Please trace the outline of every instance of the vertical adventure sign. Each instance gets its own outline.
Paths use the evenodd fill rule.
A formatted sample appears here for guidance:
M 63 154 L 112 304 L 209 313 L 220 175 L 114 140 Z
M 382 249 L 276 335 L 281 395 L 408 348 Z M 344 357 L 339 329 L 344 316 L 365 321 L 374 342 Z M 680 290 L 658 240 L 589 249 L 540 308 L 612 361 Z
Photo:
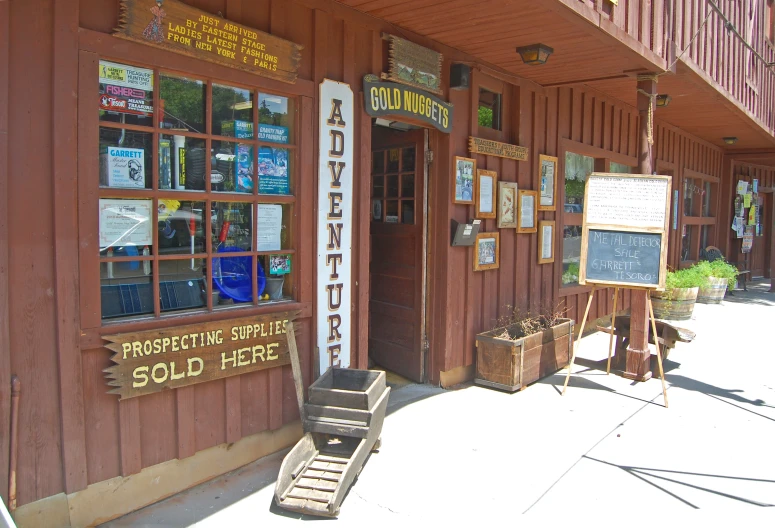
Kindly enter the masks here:
M 353 94 L 349 85 L 326 79 L 320 85 L 318 227 L 317 238 L 318 255 L 317 276 L 317 345 L 319 353 L 319 370 L 321 374 L 331 367 L 350 367 L 351 255 L 353 192 L 352 170 L 353 158 Z

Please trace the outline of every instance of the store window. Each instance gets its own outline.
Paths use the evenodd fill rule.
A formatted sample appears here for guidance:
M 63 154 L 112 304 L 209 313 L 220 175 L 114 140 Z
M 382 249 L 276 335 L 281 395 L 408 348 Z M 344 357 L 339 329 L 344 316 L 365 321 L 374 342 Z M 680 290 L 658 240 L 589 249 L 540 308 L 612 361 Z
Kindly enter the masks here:
M 570 152 L 566 152 L 565 161 L 565 213 L 582 213 L 585 187 L 588 176 L 594 171 L 595 163 L 595 159 L 591 157 Z
M 294 300 L 293 184 L 295 177 L 294 99 L 246 87 L 232 86 L 226 82 L 180 75 L 108 61 L 100 61 L 99 147 L 99 227 L 100 291 L 102 319 L 146 317 L 178 312 L 219 310 Z
M 688 264 L 698 260 L 708 246 L 715 245 L 715 233 L 714 229 L 717 205 L 718 178 L 692 171 L 687 169 L 683 178 L 682 190 L 683 194 L 682 199 L 683 212 L 681 232 L 681 245 L 680 262 Z
M 622 164 L 615 162 L 610 162 L 610 173 L 626 174 L 630 174 L 633 172 L 633 168 L 630 166 Z
M 483 88 L 479 88 L 478 122 L 479 126 L 490 128 L 496 130 L 501 130 L 501 94 L 492 92 Z

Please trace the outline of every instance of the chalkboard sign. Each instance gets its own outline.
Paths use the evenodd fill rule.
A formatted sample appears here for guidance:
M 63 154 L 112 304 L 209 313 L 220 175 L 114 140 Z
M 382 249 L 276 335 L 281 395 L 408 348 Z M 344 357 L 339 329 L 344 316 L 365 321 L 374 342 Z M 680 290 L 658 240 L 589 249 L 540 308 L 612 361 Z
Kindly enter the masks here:
M 660 263 L 661 257 L 662 235 L 657 233 L 649 233 L 590 229 L 588 235 L 587 246 L 586 281 L 605 281 L 615 283 L 635 283 L 647 286 L 652 286 L 659 283 L 661 268 Z
M 594 173 L 587 178 L 585 191 L 579 278 L 579 284 L 593 283 L 597 284 L 663 290 L 665 286 L 670 203 L 671 176 Z

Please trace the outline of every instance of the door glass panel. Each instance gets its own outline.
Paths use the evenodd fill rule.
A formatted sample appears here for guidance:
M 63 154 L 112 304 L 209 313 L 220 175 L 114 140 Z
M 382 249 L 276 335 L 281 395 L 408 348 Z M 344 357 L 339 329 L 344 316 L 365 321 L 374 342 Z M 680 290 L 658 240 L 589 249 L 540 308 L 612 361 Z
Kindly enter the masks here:
M 373 155 L 372 172 L 375 174 L 380 174 L 384 172 L 384 168 L 385 152 L 383 151 L 376 151 L 378 152 L 373 152 L 372 157 Z
M 414 200 L 402 200 L 401 205 L 401 223 L 406 224 L 414 224 Z
M 403 174 L 401 177 L 401 198 L 414 198 L 414 193 L 415 189 L 414 182 L 414 174 Z
M 387 197 L 399 197 L 398 188 L 398 175 L 387 175 Z
M 401 167 L 402 172 L 413 172 L 415 169 L 416 151 L 415 147 L 408 147 L 403 149 L 403 157 Z
M 372 196 L 377 197 L 384 197 L 384 176 L 375 176 L 373 179 L 372 192 Z
M 401 149 L 397 148 L 388 150 L 387 168 L 386 172 L 398 172 L 399 168 L 399 158 Z
M 398 200 L 386 200 L 386 210 L 385 223 L 399 223 L 398 208 Z

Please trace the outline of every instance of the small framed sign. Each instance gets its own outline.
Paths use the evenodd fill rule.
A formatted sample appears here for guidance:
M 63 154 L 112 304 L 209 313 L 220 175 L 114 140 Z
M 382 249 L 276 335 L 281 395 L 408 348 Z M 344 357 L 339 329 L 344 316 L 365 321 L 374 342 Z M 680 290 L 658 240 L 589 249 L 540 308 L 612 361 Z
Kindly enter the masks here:
M 493 171 L 479 169 L 477 172 L 476 191 L 476 197 L 475 217 L 480 218 L 496 218 L 497 213 L 495 209 L 496 203 L 496 191 L 497 173 Z
M 557 168 L 558 158 L 545 155 L 539 155 L 539 171 L 540 197 L 538 206 L 538 210 L 545 211 L 556 211 L 556 190 Z
M 474 204 L 474 196 L 476 168 L 476 161 L 473 159 L 455 156 L 453 162 L 454 178 L 453 199 L 453 203 L 460 204 Z
M 499 268 L 499 233 L 496 232 L 478 233 L 476 237 L 474 256 L 474 271 L 481 271 Z
M 538 264 L 552 263 L 555 260 L 554 249 L 555 246 L 554 241 L 555 221 L 540 221 L 538 230 L 539 242 L 539 253 Z
M 537 230 L 537 216 L 536 203 L 538 195 L 537 191 L 523 190 L 518 190 L 518 218 L 517 233 L 535 233 Z
M 514 182 L 508 182 L 498 181 L 498 209 L 497 224 L 498 228 L 517 228 L 517 218 L 516 214 L 517 208 L 517 201 L 518 185 Z

